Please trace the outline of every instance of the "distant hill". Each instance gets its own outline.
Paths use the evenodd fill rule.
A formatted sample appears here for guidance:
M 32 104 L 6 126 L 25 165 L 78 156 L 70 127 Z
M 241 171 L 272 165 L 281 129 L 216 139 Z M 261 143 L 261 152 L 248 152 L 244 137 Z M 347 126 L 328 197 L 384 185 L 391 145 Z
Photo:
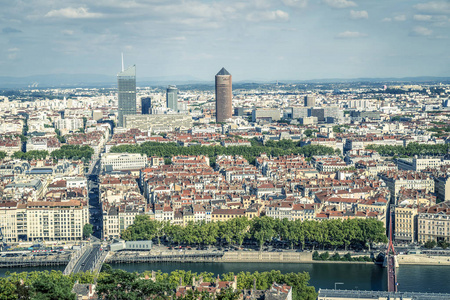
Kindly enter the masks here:
M 53 88 L 76 87 L 94 87 L 115 88 L 117 84 L 117 80 L 115 75 L 90 74 L 52 74 L 50 75 L 38 75 L 22 77 L 16 77 L 0 76 L 0 89 L 37 88 Z M 373 83 L 377 82 L 384 83 L 424 83 L 435 82 L 450 83 L 450 77 L 420 76 L 422 77 L 386 78 L 364 78 L 342 79 L 336 78 L 303 80 L 284 80 L 279 82 L 288 83 L 341 83 L 364 82 Z M 137 77 L 137 86 L 163 86 L 171 84 L 189 86 L 204 86 L 209 88 L 214 85 L 214 80 L 206 81 L 187 75 L 182 75 L 178 76 L 144 77 Z M 244 86 L 256 83 L 260 84 L 273 83 L 276 81 L 250 80 L 240 80 L 234 82 L 234 84 Z

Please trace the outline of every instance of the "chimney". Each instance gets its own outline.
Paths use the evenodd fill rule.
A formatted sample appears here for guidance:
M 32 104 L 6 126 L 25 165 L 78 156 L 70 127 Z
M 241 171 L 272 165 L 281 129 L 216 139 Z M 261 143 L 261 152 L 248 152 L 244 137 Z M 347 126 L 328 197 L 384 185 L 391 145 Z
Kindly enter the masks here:
M 256 291 L 256 278 L 254 278 L 253 281 L 253 291 Z
M 219 275 L 218 274 L 215 282 L 217 288 L 218 285 L 220 280 Z

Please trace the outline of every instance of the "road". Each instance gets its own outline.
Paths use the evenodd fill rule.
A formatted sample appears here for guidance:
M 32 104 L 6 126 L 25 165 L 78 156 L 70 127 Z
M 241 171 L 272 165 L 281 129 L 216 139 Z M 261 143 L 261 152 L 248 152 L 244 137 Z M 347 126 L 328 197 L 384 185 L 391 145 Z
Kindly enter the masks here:
M 73 270 L 73 273 L 92 271 L 95 265 L 96 259 L 96 258 L 100 257 L 102 251 L 99 249 L 101 249 L 101 245 L 102 244 L 98 243 L 97 244 L 93 244 L 84 254 L 78 261 Z
M 88 177 L 88 181 L 89 193 L 88 192 L 89 200 L 90 224 L 94 225 L 93 226 L 93 236 L 100 239 L 102 238 L 103 226 L 103 221 L 101 204 L 99 200 L 99 192 L 98 175 L 100 171 L 100 159 L 94 166 L 92 172 Z

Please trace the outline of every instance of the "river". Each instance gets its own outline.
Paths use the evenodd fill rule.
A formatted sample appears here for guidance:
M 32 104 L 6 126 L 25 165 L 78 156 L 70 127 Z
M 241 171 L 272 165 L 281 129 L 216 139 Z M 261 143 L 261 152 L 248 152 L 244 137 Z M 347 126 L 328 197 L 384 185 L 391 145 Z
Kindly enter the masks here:
M 204 271 L 220 274 L 230 272 L 238 273 L 239 271 L 260 272 L 272 270 L 279 270 L 284 273 L 293 272 L 308 272 L 311 277 L 310 284 L 314 286 L 317 290 L 320 288 L 334 288 L 336 282 L 343 283 L 336 286 L 338 289 L 383 290 L 387 290 L 386 275 L 386 270 L 377 265 L 367 264 L 333 264 L 321 263 L 309 264 L 287 263 L 169 263 L 142 263 L 140 264 L 113 264 L 112 267 L 122 269 L 131 272 L 142 272 L 148 270 L 160 270 L 164 272 L 170 272 L 177 269 L 190 270 L 198 273 Z M 399 291 L 431 292 L 450 293 L 450 285 L 444 284 L 443 279 L 450 278 L 450 266 L 435 266 L 401 265 L 398 272 Z M 14 272 L 53 269 L 62 271 L 65 266 L 58 266 L 51 268 L 44 267 L 31 269 L 25 268 L 20 268 L 0 269 L 0 276 L 4 276 L 7 271 Z

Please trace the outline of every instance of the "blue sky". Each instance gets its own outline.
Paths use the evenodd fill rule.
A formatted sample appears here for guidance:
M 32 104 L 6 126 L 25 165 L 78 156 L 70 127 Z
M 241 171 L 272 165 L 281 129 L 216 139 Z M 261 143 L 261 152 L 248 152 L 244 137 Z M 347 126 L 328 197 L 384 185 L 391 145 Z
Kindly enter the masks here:
M 138 77 L 150 77 L 187 75 L 203 80 L 209 80 L 224 66 L 233 76 L 233 80 L 268 80 L 375 77 L 436 76 L 450 76 L 450 0 L 251 0 L 81 0 L 20 0 L 4 1 L 0 7 L 0 76 L 24 76 L 40 74 L 85 73 L 115 75 L 121 69 L 120 52 L 124 53 L 126 65 L 136 64 Z

